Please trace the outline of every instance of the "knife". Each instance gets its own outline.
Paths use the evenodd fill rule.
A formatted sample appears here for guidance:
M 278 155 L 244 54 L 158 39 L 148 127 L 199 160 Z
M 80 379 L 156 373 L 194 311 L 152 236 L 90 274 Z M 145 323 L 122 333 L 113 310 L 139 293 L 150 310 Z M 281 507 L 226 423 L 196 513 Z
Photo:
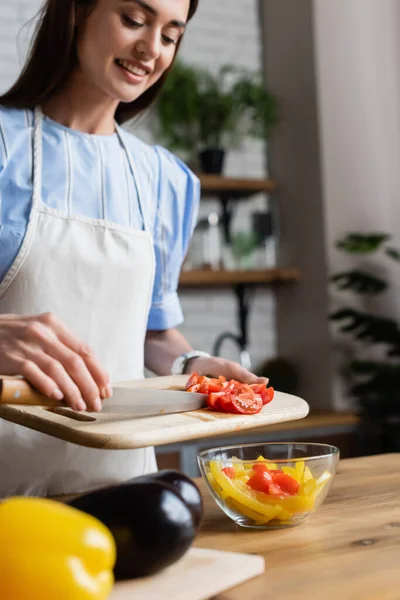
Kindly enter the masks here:
M 122 414 L 137 418 L 183 412 L 205 408 L 207 395 L 197 393 L 175 390 L 170 390 L 133 387 L 126 387 L 120 384 L 112 385 L 113 397 L 103 401 L 102 413 L 111 414 Z M 24 379 L 17 377 L 0 377 L 0 406 L 7 405 L 41 406 L 47 408 L 64 408 L 68 406 L 64 403 L 54 400 L 40 393 Z

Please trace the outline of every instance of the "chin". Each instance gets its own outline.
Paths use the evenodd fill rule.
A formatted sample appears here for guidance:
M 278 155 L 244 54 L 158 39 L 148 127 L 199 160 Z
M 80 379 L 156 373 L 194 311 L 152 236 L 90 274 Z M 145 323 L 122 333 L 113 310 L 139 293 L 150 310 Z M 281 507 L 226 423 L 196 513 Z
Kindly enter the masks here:
M 124 89 L 119 86 L 115 86 L 110 90 L 109 95 L 114 98 L 119 102 L 126 103 L 131 103 L 135 101 L 150 88 L 147 86 L 138 86 L 136 87 L 130 86 L 130 89 Z

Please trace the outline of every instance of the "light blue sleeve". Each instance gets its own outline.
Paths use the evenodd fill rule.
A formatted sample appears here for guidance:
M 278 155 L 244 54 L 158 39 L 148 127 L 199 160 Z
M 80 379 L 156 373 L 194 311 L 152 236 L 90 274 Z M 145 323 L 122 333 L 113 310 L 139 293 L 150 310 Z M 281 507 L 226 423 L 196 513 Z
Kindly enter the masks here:
M 164 330 L 175 327 L 183 322 L 183 315 L 177 291 L 182 264 L 188 249 L 191 237 L 197 221 L 200 197 L 200 181 L 185 164 L 166 150 L 160 147 L 155 148 L 158 159 L 158 176 L 155 177 L 157 185 L 155 192 L 157 196 L 157 210 L 154 229 L 154 244 L 156 260 L 156 270 L 151 309 L 149 314 L 148 325 L 148 330 Z
M 2 115 L 1 106 L 0 109 L 0 177 L 5 167 L 7 155 L 6 142 L 4 129 L 2 123 Z M 1 217 L 1 211 L 0 213 L 0 219 Z M 1 194 L 1 190 L 0 188 L 0 192 Z

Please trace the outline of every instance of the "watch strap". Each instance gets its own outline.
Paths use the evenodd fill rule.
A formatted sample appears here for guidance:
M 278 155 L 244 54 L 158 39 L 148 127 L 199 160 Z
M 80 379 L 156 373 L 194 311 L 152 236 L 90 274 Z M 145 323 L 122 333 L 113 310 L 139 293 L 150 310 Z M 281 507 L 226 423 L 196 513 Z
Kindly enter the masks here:
M 194 358 L 205 357 L 210 357 L 210 354 L 199 350 L 192 350 L 177 357 L 173 363 L 171 369 L 171 373 L 175 375 L 180 375 L 185 373 L 187 367 L 190 360 Z

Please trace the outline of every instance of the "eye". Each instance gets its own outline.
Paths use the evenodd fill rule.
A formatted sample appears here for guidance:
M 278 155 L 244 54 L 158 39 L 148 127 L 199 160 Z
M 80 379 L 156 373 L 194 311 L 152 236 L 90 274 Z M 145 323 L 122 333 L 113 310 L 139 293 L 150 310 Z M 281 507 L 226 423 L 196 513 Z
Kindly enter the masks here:
M 122 15 L 122 20 L 125 25 L 131 28 L 140 28 L 144 26 L 144 23 L 133 20 L 133 19 L 126 15 Z
M 162 35 L 162 38 L 165 44 L 169 45 L 172 44 L 177 45 L 178 41 L 165 35 Z

